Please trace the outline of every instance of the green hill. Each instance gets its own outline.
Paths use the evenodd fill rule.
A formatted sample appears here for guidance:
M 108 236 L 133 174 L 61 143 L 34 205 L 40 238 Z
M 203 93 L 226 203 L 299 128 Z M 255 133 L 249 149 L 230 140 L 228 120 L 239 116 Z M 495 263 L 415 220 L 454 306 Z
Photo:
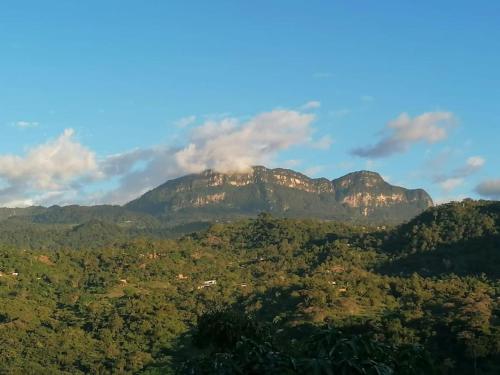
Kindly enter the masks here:
M 385 245 L 386 250 L 395 255 L 394 261 L 385 269 L 391 272 L 403 272 L 407 274 L 415 272 L 425 275 L 433 275 L 447 273 L 453 273 L 463 275 L 478 275 L 482 273 L 494 278 L 500 278 L 500 202 L 463 200 L 465 201 L 451 203 L 430 209 L 407 223 L 400 226 L 392 233 Z
M 93 220 L 78 226 L 60 224 L 57 228 L 62 246 L 48 246 L 31 249 L 11 244 L 0 244 L 0 373 L 73 374 L 170 374 L 273 373 L 331 373 L 440 374 L 497 374 L 500 369 L 500 281 L 498 273 L 499 203 L 466 201 L 431 208 L 408 223 L 392 229 L 316 220 L 280 218 L 261 213 L 257 218 L 212 225 L 209 229 L 175 239 L 160 239 L 145 232 L 140 236 L 127 234 L 130 229 L 112 223 Z M 26 237 L 50 239 L 54 224 L 30 224 Z M 442 267 L 444 250 L 453 267 Z M 16 220 L 3 221 L 15 227 Z

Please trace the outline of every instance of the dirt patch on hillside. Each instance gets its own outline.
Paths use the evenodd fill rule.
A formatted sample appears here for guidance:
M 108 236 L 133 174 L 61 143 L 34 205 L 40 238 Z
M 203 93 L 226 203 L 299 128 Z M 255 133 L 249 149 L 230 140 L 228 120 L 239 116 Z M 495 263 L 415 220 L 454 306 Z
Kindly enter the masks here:
M 37 260 L 44 264 L 52 266 L 54 264 L 47 255 L 41 255 L 37 257 Z

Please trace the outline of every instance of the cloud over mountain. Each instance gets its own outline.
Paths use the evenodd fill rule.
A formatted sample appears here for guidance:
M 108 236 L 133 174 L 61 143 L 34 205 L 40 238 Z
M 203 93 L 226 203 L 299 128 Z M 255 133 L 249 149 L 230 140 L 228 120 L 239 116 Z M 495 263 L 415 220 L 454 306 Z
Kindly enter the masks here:
M 315 115 L 292 110 L 280 109 L 262 113 L 244 121 L 233 118 L 225 118 L 218 120 L 209 120 L 197 127 L 191 129 L 183 145 L 174 148 L 163 145 L 136 149 L 118 154 L 111 155 L 98 159 L 94 152 L 75 140 L 73 130 L 69 129 L 55 139 L 28 150 L 25 156 L 9 155 L 0 155 L 0 206 L 65 203 L 69 200 L 78 200 L 82 203 L 123 203 L 167 180 L 189 173 L 196 173 L 206 169 L 214 169 L 221 172 L 239 172 L 248 171 L 252 165 L 271 163 L 278 153 L 296 145 L 307 145 L 311 147 L 329 147 L 328 139 L 312 140 L 312 125 Z M 101 193 L 86 193 L 83 182 L 87 185 L 97 182 L 114 183 L 116 188 L 105 187 Z
M 276 110 L 274 111 L 260 114 L 243 123 L 233 119 L 226 119 L 216 122 L 210 121 L 192 131 L 187 146 L 175 153 L 175 159 L 182 170 L 194 173 L 210 168 L 222 172 L 235 172 L 248 171 L 252 165 L 268 163 L 276 153 L 293 145 L 307 142 L 311 136 L 311 124 L 314 119 L 314 115 L 286 110 Z
M 486 163 L 485 159 L 479 156 L 473 156 L 468 158 L 463 166 L 459 167 L 454 170 L 449 174 L 439 174 L 435 175 L 433 181 L 439 184 L 444 191 L 449 192 L 455 189 L 464 184 L 466 178 L 480 171 Z
M 103 201 L 122 203 L 169 179 L 189 173 L 197 173 L 207 169 L 213 169 L 223 173 L 232 172 L 246 172 L 254 165 L 270 163 L 279 152 L 295 145 L 308 144 L 313 147 L 314 143 L 311 137 L 314 115 L 288 110 L 276 110 L 259 114 L 245 121 L 240 121 L 234 118 L 225 118 L 217 121 L 209 120 L 202 125 L 192 129 L 184 147 L 172 148 L 161 146 L 145 150 L 136 150 L 109 158 L 105 162 L 107 174 L 111 171 L 121 171 L 119 188 L 103 196 Z M 133 171 L 133 166 L 139 162 L 146 162 L 146 167 Z

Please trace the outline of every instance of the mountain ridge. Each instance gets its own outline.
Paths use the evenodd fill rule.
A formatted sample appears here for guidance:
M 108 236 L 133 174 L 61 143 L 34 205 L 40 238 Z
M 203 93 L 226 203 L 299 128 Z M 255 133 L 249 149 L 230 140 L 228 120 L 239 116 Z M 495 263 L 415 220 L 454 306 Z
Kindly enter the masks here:
M 259 212 L 266 211 L 282 216 L 293 217 L 309 217 L 333 220 L 357 221 L 375 216 L 377 222 L 387 221 L 398 222 L 408 220 L 433 205 L 432 199 L 423 189 L 408 189 L 388 184 L 377 172 L 365 171 L 353 172 L 339 178 L 331 180 L 324 178 L 311 178 L 299 172 L 281 168 L 269 169 L 262 166 L 254 166 L 249 173 L 222 173 L 209 169 L 197 174 L 191 174 L 168 181 L 124 205 L 126 209 L 171 219 L 194 215 L 199 219 L 206 219 L 217 215 L 221 218 L 228 217 L 252 216 Z

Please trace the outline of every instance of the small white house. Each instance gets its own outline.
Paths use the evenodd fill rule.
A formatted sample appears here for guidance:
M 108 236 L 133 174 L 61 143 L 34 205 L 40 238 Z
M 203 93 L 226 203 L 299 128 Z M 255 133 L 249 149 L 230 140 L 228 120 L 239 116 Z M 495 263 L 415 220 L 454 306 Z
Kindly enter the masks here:
M 210 287 L 217 284 L 217 281 L 215 280 L 206 280 L 208 281 L 204 281 L 203 284 L 198 287 L 198 289 L 202 289 L 208 287 Z

